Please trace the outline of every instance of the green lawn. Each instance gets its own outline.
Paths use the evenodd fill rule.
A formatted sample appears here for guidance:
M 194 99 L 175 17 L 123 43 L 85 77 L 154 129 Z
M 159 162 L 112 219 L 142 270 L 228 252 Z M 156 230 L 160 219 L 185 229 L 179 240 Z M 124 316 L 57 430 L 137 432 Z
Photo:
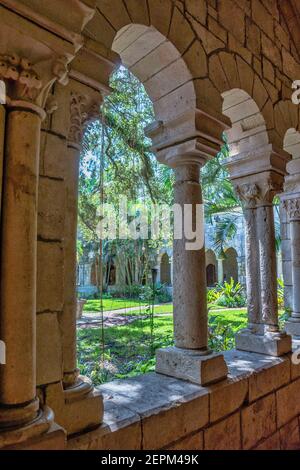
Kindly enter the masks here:
M 138 307 L 141 305 L 145 305 L 139 300 L 124 299 L 118 298 L 114 299 L 112 298 L 110 299 L 103 299 L 103 305 L 104 311 L 114 310 L 133 307 Z M 100 300 L 97 299 L 93 300 L 95 299 L 91 300 L 87 300 L 86 304 L 84 306 L 84 311 L 87 312 L 94 312 L 92 311 L 99 312 L 100 310 Z
M 152 341 L 150 331 L 150 319 L 137 320 L 125 326 L 115 326 L 104 329 L 104 352 L 102 346 L 102 332 L 100 328 L 78 329 L 78 362 L 81 373 L 91 377 L 96 385 L 116 378 L 133 376 L 153 370 L 155 366 L 155 348 L 165 347 L 173 344 L 173 328 L 172 315 L 160 317 L 154 317 L 154 332 Z M 246 309 L 218 309 L 209 312 L 209 346 L 216 351 L 220 351 L 234 347 L 234 333 L 246 325 Z M 162 313 L 170 311 L 170 305 L 162 305 L 157 307 L 157 312 Z
M 121 309 L 128 309 L 132 307 L 138 307 L 138 310 L 131 311 L 127 311 L 126 315 L 132 314 L 133 315 L 138 315 L 146 313 L 149 307 L 146 302 L 139 300 L 124 299 L 120 298 L 114 299 L 103 299 L 103 311 L 111 311 Z M 88 300 L 84 306 L 84 312 L 100 312 L 100 300 Z M 163 313 L 173 313 L 173 304 L 171 303 L 162 304 L 156 305 L 154 309 L 154 313 L 158 314 Z M 214 310 L 223 310 L 223 308 L 215 305 L 211 305 L 210 308 Z

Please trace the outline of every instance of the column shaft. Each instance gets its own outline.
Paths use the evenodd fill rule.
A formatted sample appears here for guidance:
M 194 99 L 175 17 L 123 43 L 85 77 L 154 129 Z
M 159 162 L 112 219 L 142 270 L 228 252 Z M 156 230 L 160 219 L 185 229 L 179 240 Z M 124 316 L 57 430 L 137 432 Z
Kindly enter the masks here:
M 2 231 L 1 290 L 1 314 L 0 318 L 1 338 L 6 343 L 6 365 L 1 367 L 0 402 L 5 405 L 18 405 L 34 401 L 36 394 L 35 386 L 36 382 L 35 372 L 36 330 L 36 244 L 37 222 L 37 190 L 40 130 L 41 118 L 35 112 L 13 109 L 8 113 L 6 132 L 5 176 L 3 198 Z
M 292 268 L 293 290 L 293 305 L 292 318 L 297 319 L 300 323 L 300 220 L 291 220 L 290 224 L 291 232 L 291 237 L 292 259 Z
M 67 149 L 66 158 L 66 173 L 65 177 L 66 195 L 65 235 L 64 247 L 65 257 L 65 271 L 64 288 L 65 294 L 63 312 L 60 323 L 63 333 L 63 368 L 64 374 L 63 378 L 64 386 L 68 387 L 74 384 L 78 376 L 76 350 L 76 311 L 77 307 L 76 284 L 76 273 L 77 263 L 76 259 L 77 245 L 77 225 L 78 203 L 79 164 L 80 153 L 79 149 L 74 146 L 69 145 Z
M 246 275 L 247 306 L 248 312 L 248 321 L 250 329 L 255 329 L 255 325 L 260 324 L 260 289 L 259 254 L 256 223 L 256 208 L 245 207 L 244 211 L 245 225 L 245 241 Z
M 274 219 L 273 206 L 272 204 L 259 206 L 257 209 L 257 229 L 259 244 L 260 270 L 261 276 L 261 315 L 262 323 L 266 326 L 269 331 L 278 331 L 278 313 L 277 290 L 276 252 Z
M 174 239 L 173 256 L 173 288 L 174 310 L 174 327 L 175 345 L 180 348 L 193 349 L 200 349 L 207 348 L 207 313 L 206 290 L 205 251 L 204 243 L 200 249 L 192 250 L 186 250 L 186 243 L 190 242 L 183 233 L 182 239 Z M 196 211 L 199 211 L 199 206 L 202 202 L 201 187 L 199 181 L 199 166 L 195 164 L 188 166 L 179 166 L 175 171 L 176 178 L 175 189 L 175 203 L 181 206 L 182 210 L 182 214 L 184 214 L 184 205 L 190 204 L 192 207 L 194 231 L 196 223 Z M 200 221 L 204 225 L 204 219 Z

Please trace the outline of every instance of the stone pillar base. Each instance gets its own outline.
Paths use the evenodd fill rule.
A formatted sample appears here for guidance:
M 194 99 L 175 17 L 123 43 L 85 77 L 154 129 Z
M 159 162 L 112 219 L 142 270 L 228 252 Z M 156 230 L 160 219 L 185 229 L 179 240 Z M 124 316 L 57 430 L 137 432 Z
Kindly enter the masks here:
M 222 354 L 212 353 L 208 351 L 182 349 L 173 347 L 156 350 L 156 372 L 162 374 L 188 381 L 201 385 L 205 385 L 225 379 L 228 373 L 227 365 Z
M 292 340 L 291 336 L 284 333 L 276 333 L 254 334 L 249 329 L 245 329 L 238 332 L 236 336 L 236 349 L 239 350 L 258 353 L 272 356 L 276 357 L 281 356 L 292 351 Z
M 32 420 L 31 422 L 27 423 L 22 426 L 15 426 L 11 428 L 8 427 L 0 430 L 0 449 L 15 445 L 21 445 L 25 442 L 37 438 L 41 439 L 44 433 L 45 435 L 53 422 L 54 418 L 53 412 L 50 408 L 46 406 L 43 410 L 39 410 L 36 419 Z
M 293 318 L 291 318 L 285 322 L 284 328 L 287 334 L 291 335 L 293 338 L 293 340 L 300 340 L 300 322 L 298 317 L 297 320 L 293 320 Z
M 66 436 L 66 431 L 55 423 L 53 423 L 50 428 L 47 432 L 35 438 L 27 440 L 21 444 L 7 447 L 3 448 L 3 450 L 65 450 L 67 441 Z
M 103 400 L 101 392 L 93 388 L 92 384 L 88 379 L 80 377 L 78 381 L 74 386 L 64 390 L 61 382 L 48 385 L 45 390 L 45 395 L 46 404 L 52 408 L 55 414 L 55 421 L 66 430 L 68 435 L 95 428 L 102 424 L 103 418 Z

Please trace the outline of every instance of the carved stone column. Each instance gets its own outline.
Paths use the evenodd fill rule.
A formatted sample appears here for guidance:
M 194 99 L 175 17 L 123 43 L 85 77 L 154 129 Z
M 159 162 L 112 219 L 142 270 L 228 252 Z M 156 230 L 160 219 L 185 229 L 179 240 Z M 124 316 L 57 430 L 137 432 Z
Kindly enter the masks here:
M 222 354 L 214 353 L 208 348 L 208 324 L 206 286 L 206 270 L 204 236 L 204 217 L 200 177 L 200 169 L 206 160 L 205 155 L 201 151 L 201 145 L 192 148 L 189 152 L 180 154 L 179 148 L 177 158 L 173 157 L 170 165 L 175 171 L 175 184 L 174 189 L 175 209 L 173 253 L 173 290 L 174 312 L 174 332 L 175 346 L 158 350 L 156 356 L 156 371 L 163 374 L 187 380 L 203 385 L 221 380 L 227 376 L 228 369 Z M 168 157 L 164 161 L 168 162 Z
M 66 144 L 60 157 L 64 159 L 63 169 L 65 202 L 63 237 L 63 247 L 62 262 L 64 266 L 63 283 L 64 287 L 63 296 L 63 308 L 58 317 L 61 336 L 62 360 L 62 379 L 59 383 L 46 384 L 43 395 L 46 403 L 54 410 L 56 422 L 65 428 L 68 434 L 74 434 L 86 429 L 95 427 L 102 423 L 103 413 L 103 401 L 101 392 L 96 390 L 88 378 L 80 376 L 77 367 L 76 322 L 77 299 L 76 292 L 76 268 L 78 201 L 79 163 L 83 134 L 86 124 L 94 117 L 99 117 L 101 101 L 101 94 L 70 79 L 69 85 L 63 90 L 57 90 L 58 107 L 57 112 L 53 114 L 53 118 L 58 122 L 62 121 L 63 133 L 66 137 Z
M 287 211 L 290 223 L 291 244 L 292 260 L 292 270 L 293 292 L 293 297 L 292 312 L 291 316 L 285 325 L 285 328 L 288 333 L 292 335 L 294 340 L 300 341 L 300 193 L 288 196 L 291 198 L 284 200 L 284 205 Z
M 256 212 L 256 199 L 258 195 L 258 187 L 254 184 L 243 183 L 245 184 L 236 185 L 235 190 L 244 203 L 243 209 L 245 222 L 246 266 L 246 285 L 247 297 L 248 329 L 254 332 L 258 332 L 260 323 L 260 281 L 259 258 L 259 250 L 257 233 Z
M 85 127 L 92 118 L 99 118 L 101 105 L 100 94 L 98 102 L 90 102 L 87 97 L 75 92 L 71 92 L 70 113 L 70 127 L 67 140 L 66 169 L 65 179 L 66 195 L 65 239 L 64 249 L 65 251 L 65 279 L 64 283 L 65 295 L 64 307 L 61 322 L 63 334 L 63 382 L 65 390 L 78 384 L 78 376 L 79 372 L 76 365 L 77 360 L 76 355 L 76 321 L 77 299 L 76 291 L 77 245 L 78 192 L 79 190 L 79 165 L 82 140 Z M 81 382 L 86 389 L 87 382 Z
M 50 61 L 34 68 L 27 59 L 15 55 L 0 58 L 0 78 L 6 83 L 7 99 L 6 135 L 4 161 L 4 175 L 1 251 L 1 307 L 0 324 L 1 338 L 6 344 L 6 364 L 0 368 L 0 447 L 18 443 L 47 431 L 53 419 L 53 412 L 48 408 L 40 409 L 36 391 L 36 244 L 37 222 L 37 191 L 41 121 L 45 116 L 44 107 L 49 87 L 56 80 L 57 64 Z
M 277 174 L 267 173 L 256 175 L 256 183 L 241 183 L 236 186 L 237 192 L 245 204 L 244 208 L 246 236 L 247 297 L 248 311 L 248 328 L 239 332 L 236 337 L 236 348 L 244 350 L 277 356 L 287 353 L 291 350 L 291 338 L 284 333 L 279 331 L 278 320 L 277 285 L 275 235 L 273 205 L 273 198 L 280 189 L 280 185 L 277 181 Z
M 290 233 L 292 283 L 292 300 L 291 304 L 292 309 L 292 313 L 285 325 L 285 330 L 293 337 L 293 341 L 298 345 L 300 344 L 300 158 L 294 158 L 288 163 L 287 168 L 288 174 L 285 178 L 284 187 L 285 192 L 281 195 L 282 205 L 282 209 L 287 216 L 286 222 L 289 223 Z

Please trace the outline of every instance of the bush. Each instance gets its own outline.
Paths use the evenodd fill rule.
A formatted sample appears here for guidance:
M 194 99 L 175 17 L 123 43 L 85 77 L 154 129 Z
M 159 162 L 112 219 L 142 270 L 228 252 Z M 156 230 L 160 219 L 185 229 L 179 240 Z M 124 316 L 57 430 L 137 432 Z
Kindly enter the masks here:
M 220 293 L 217 289 L 213 288 L 211 288 L 207 290 L 207 303 L 215 303 L 219 298 L 221 294 Z
M 278 299 L 278 306 L 279 308 L 283 308 L 284 306 L 284 281 L 282 277 L 277 279 L 278 287 L 277 291 Z
M 245 297 L 242 285 L 239 282 L 235 283 L 232 277 L 229 282 L 225 281 L 223 285 L 219 285 L 217 288 L 220 294 L 216 302 L 217 305 L 230 308 L 237 307 L 244 307 L 246 304 L 246 297 Z

